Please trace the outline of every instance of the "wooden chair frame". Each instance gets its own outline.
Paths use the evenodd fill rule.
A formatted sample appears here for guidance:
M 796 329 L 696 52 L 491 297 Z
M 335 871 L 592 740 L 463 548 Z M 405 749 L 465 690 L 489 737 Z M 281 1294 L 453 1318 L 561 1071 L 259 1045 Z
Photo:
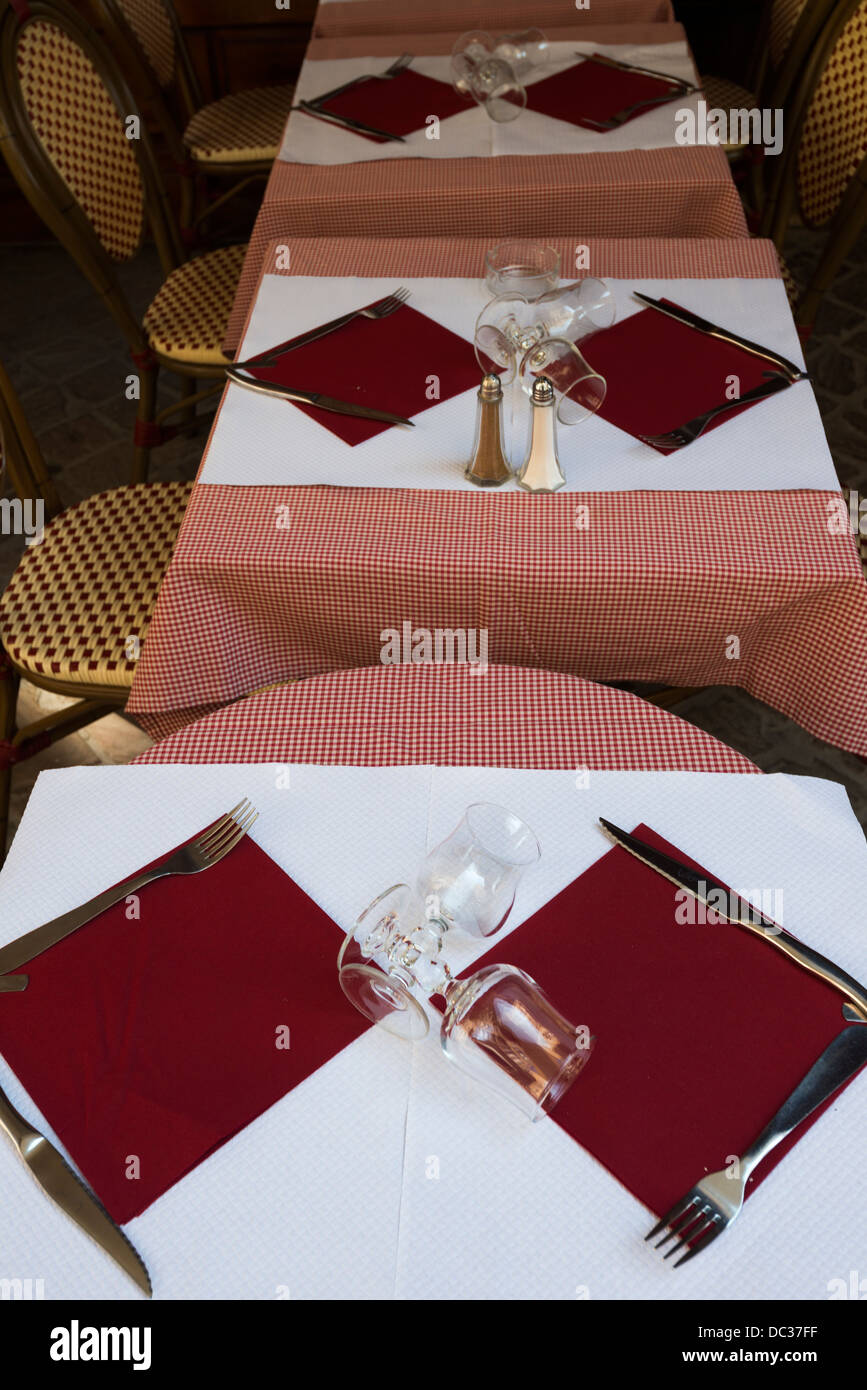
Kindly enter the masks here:
M 268 178 L 272 165 L 270 160 L 212 162 L 197 164 L 185 146 L 184 131 L 188 122 L 205 103 L 180 24 L 171 0 L 160 0 L 172 27 L 175 49 L 175 69 L 167 101 L 166 92 L 117 0 L 89 0 L 96 24 L 110 42 L 130 86 L 140 97 L 142 105 L 153 112 L 155 121 L 166 143 L 182 183 L 181 210 L 181 234 L 188 245 L 196 244 L 199 225 L 219 208 L 250 185 Z M 210 176 L 219 179 L 233 178 L 237 181 L 217 198 L 207 202 L 200 196 L 202 181 Z
M 150 226 L 165 276 L 186 261 L 167 192 L 141 110 L 106 49 L 65 0 L 30 0 L 26 20 L 8 9 L 0 22 L 0 147 L 12 175 L 27 200 L 82 270 L 126 338 L 140 381 L 132 476 L 134 483 L 146 480 L 151 448 L 180 431 L 195 429 L 201 422 L 193 417 L 194 406 L 222 388 L 225 368 L 168 358 L 150 347 L 145 330 L 133 312 L 117 280 L 113 262 L 79 203 L 54 167 L 31 126 L 18 79 L 15 50 L 22 27 L 43 18 L 64 31 L 89 59 L 122 117 L 137 116 L 140 123 L 140 139 L 130 142 L 140 173 L 145 202 L 141 246 L 146 225 Z M 182 378 L 182 398 L 162 410 L 156 411 L 158 375 L 161 366 Z M 166 431 L 162 422 L 182 411 L 182 424 Z M 196 392 L 195 379 L 217 381 L 218 385 Z
M 798 198 L 798 164 L 801 140 L 816 92 L 829 60 L 845 28 L 863 0 L 835 0 L 830 17 L 801 74 L 789 115 L 789 131 L 784 150 L 772 175 L 765 200 L 759 231 L 760 236 L 770 238 L 781 253 Z M 867 218 L 867 160 L 866 156 L 846 189 L 836 210 L 829 220 L 824 251 L 805 291 L 798 302 L 794 317 L 803 336 L 809 333 L 822 297 L 856 241 Z

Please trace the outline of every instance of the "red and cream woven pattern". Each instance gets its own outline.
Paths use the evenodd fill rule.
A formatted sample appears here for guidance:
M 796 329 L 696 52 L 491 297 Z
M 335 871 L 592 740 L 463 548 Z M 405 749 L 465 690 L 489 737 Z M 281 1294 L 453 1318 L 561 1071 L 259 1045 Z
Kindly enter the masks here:
M 16 48 L 17 69 L 22 95 L 34 132 L 53 165 L 82 208 L 108 254 L 119 261 L 133 257 L 140 246 L 144 222 L 144 197 L 141 175 L 120 115 L 88 56 L 60 26 L 40 19 L 22 24 Z
M 862 755 L 867 753 L 867 592 L 853 536 L 833 534 L 827 520 L 833 495 L 819 492 L 568 494 L 534 499 L 518 492 L 498 494 L 335 488 L 248 488 L 197 485 L 166 579 L 128 705 L 148 728 L 165 731 L 163 716 L 231 700 L 271 682 L 378 663 L 385 628 L 487 628 L 491 662 L 567 671 L 605 681 L 643 680 L 678 685 L 736 684 L 790 716 L 817 736 Z M 291 266 L 296 274 L 479 275 L 488 239 L 416 241 L 338 239 L 292 241 Z M 779 276 L 773 244 L 751 240 L 667 243 L 588 240 L 593 275 L 656 277 Z M 575 242 L 557 242 L 566 267 L 573 263 Z M 580 506 L 589 508 L 589 528 L 575 529 Z M 727 655 L 733 635 L 739 642 L 739 656 Z
M 152 68 L 161 86 L 166 87 L 172 82 L 175 72 L 175 38 L 172 20 L 163 0 L 117 0 L 118 6 Z
M 410 763 L 578 770 L 678 770 L 749 773 L 759 772 L 748 759 L 686 722 L 633 696 L 560 673 L 494 666 L 477 675 L 460 666 L 375 668 L 335 672 L 253 695 L 174 734 L 135 759 L 136 764 L 258 762 L 378 765 Z
M 867 3 L 862 3 L 848 22 L 834 48 L 811 102 L 798 151 L 797 171 L 800 212 L 805 222 L 813 226 L 824 224 L 836 211 L 849 183 L 867 154 Z
M 670 0 L 593 0 L 591 5 L 580 8 L 569 0 L 537 0 L 529 9 L 526 0 L 477 0 L 470 12 L 463 0 L 425 0 L 424 5 L 396 4 L 394 0 L 341 0 L 334 3 L 319 4 L 314 23 L 314 35 L 325 36 L 445 31 L 457 35 L 469 28 L 501 30 L 526 27 L 529 22 L 545 29 L 568 21 L 576 25 L 668 21 L 674 17 Z
M 292 103 L 295 86 L 273 86 L 248 89 L 225 97 L 203 108 L 192 118 L 184 134 L 184 141 L 196 161 L 202 163 L 258 162 L 276 159 Z
M 236 291 L 246 249 L 244 245 L 219 248 L 182 264 L 167 277 L 144 316 L 144 326 L 153 349 L 162 355 L 204 365 L 226 365 L 221 345 L 230 311 Z
M 0 601 L 0 639 L 18 668 L 66 683 L 129 688 L 160 583 L 171 555 L 190 492 L 190 484 L 175 482 L 116 488 L 89 498 L 64 512 L 47 527 L 43 541 L 26 549 Z

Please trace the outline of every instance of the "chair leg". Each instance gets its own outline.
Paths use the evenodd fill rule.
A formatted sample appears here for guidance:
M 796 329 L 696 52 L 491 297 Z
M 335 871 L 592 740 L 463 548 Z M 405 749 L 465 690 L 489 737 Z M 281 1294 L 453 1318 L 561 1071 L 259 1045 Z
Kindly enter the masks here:
M 132 483 L 142 483 L 147 481 L 149 469 L 151 449 L 156 441 L 157 432 L 154 423 L 157 395 L 158 373 L 158 364 L 154 363 L 139 371 L 139 386 L 140 392 L 135 426 Z
M 8 831 L 13 753 L 11 741 L 15 731 L 19 677 L 6 660 L 5 655 L 0 648 L 0 864 L 5 857 Z
M 179 376 L 181 400 L 188 402 L 179 411 L 179 419 L 182 426 L 192 426 L 196 420 L 195 402 L 190 402 L 190 398 L 197 396 L 197 385 L 195 377 Z

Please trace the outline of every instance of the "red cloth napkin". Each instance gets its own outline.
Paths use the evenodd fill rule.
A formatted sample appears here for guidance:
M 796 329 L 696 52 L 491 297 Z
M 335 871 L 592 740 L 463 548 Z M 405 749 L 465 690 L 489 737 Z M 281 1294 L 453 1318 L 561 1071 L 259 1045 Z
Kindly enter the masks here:
M 355 1039 L 369 1026 L 346 1002 L 338 984 L 336 958 L 341 936 L 335 923 L 248 837 L 216 866 L 195 876 L 160 879 L 140 891 L 140 920 L 128 920 L 123 901 L 27 965 L 31 985 L 24 993 L 6 995 L 0 1017 L 0 1049 L 113 1218 L 120 1224 L 134 1218 L 205 1157 Z
M 607 379 L 607 394 L 598 416 L 637 438 L 643 434 L 657 435 L 685 423 L 726 400 L 729 377 L 738 377 L 740 395 L 767 382 L 764 372 L 777 370 L 775 362 L 756 356 L 739 347 L 708 336 L 652 308 L 647 308 L 583 340 L 578 346 L 588 362 Z M 724 425 L 735 416 L 763 402 L 755 402 L 733 407 L 707 425 L 705 433 Z M 656 449 L 660 453 L 670 455 L 671 449 Z
M 361 83 L 339 96 L 321 104 L 324 110 L 359 121 L 394 135 L 405 136 L 425 127 L 428 115 L 436 115 L 440 121 L 468 108 L 468 102 L 448 84 L 408 69 L 390 80 L 372 80 Z M 362 136 L 377 143 L 387 143 L 376 137 Z
M 650 1209 L 661 1216 L 695 1183 L 745 1150 L 844 1025 L 839 993 L 792 963 L 770 943 L 732 925 L 677 924 L 675 886 L 620 848 L 614 848 L 473 967 L 504 960 L 529 972 L 573 1025 L 586 1025 L 597 1038 L 590 1060 L 551 1116 Z M 817 1117 L 820 1110 L 765 1160 L 750 1185 L 748 1196 Z M 635 833 L 693 866 L 686 856 L 642 824 Z
M 274 365 L 248 369 L 260 380 L 323 393 L 346 402 L 356 403 L 410 418 L 438 403 L 479 385 L 481 377 L 472 344 L 406 304 L 388 317 L 378 320 L 359 318 L 342 328 L 298 349 L 286 349 Z M 388 424 L 340 415 L 310 406 L 296 406 L 352 447 L 393 427 Z M 431 376 L 438 378 L 437 395 L 432 396 Z
M 532 83 L 527 89 L 527 109 L 596 131 L 595 121 L 606 121 L 637 102 L 648 103 L 639 107 L 627 120 L 632 122 L 656 105 L 663 92 L 672 90 L 672 100 L 681 88 L 677 78 L 647 77 L 642 72 L 629 72 L 624 68 L 610 67 L 607 63 L 595 62 L 590 58 L 574 67 Z

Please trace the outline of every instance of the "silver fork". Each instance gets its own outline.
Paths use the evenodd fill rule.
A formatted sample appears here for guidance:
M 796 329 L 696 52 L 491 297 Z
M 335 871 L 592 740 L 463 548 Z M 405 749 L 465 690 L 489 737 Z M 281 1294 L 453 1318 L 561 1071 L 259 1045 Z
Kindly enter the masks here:
M 204 830 L 191 842 L 183 846 L 153 866 L 110 888 L 85 903 L 20 937 L 0 950 L 0 976 L 15 969 L 74 932 L 108 908 L 153 881 L 164 876 L 194 874 L 213 867 L 244 838 L 259 815 L 246 798 Z
M 370 80 L 388 81 L 398 76 L 412 64 L 415 55 L 408 53 L 403 53 L 387 69 L 380 73 L 361 74 L 338 87 L 309 100 L 306 104 L 316 106 L 336 97 L 355 86 Z
M 668 1259 L 686 1246 L 686 1251 L 673 1267 L 679 1267 L 704 1249 L 735 1220 L 742 1208 L 748 1181 L 752 1173 L 767 1155 L 867 1061 L 867 1025 L 858 1022 L 843 1030 L 831 1042 L 778 1111 L 736 1164 L 735 1172 L 725 1169 L 709 1174 L 687 1192 L 653 1228 L 644 1239 L 651 1240 L 668 1227 L 668 1232 L 657 1244 L 656 1249 L 677 1240 L 664 1258 Z
M 262 367 L 273 365 L 275 359 L 281 352 L 304 346 L 346 325 L 359 317 L 375 320 L 386 318 L 403 306 L 410 296 L 410 291 L 405 287 L 401 286 L 391 294 L 372 304 L 350 312 L 306 333 L 285 341 L 243 362 L 233 364 L 235 369 L 244 369 L 254 366 Z
M 700 415 L 671 431 L 657 435 L 639 435 L 640 439 L 652 446 L 675 449 L 687 446 L 695 441 L 714 417 L 723 412 L 738 406 L 763 399 L 791 385 L 791 378 L 781 373 L 767 371 L 762 374 L 770 380 L 761 385 Z

